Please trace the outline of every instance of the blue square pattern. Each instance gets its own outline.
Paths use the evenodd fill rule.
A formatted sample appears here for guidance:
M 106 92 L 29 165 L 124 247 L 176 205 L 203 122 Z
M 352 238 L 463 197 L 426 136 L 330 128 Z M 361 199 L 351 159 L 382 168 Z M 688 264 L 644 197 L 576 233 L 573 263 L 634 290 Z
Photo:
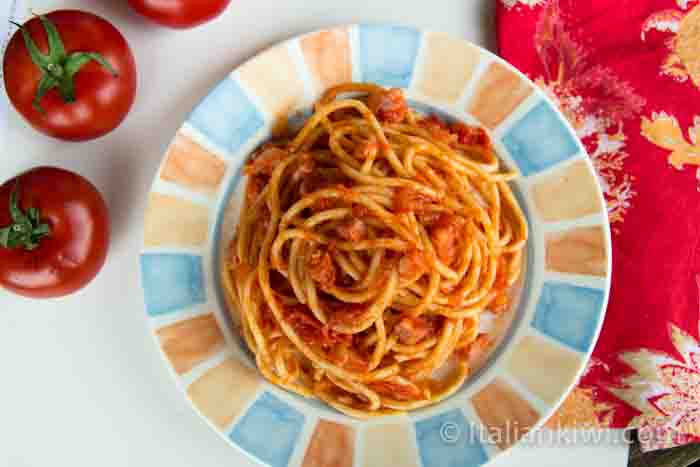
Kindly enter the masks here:
M 579 153 L 579 146 L 575 138 L 558 115 L 547 102 L 542 101 L 531 110 L 508 131 L 502 141 L 523 174 L 527 176 L 541 171 L 555 164 L 573 157 Z
M 556 282 L 546 282 L 536 308 L 533 326 L 543 333 L 581 352 L 587 352 L 592 343 L 601 315 L 604 298 L 604 291 Z
M 417 30 L 405 27 L 380 25 L 360 25 L 359 30 L 361 71 L 363 81 L 376 83 L 385 86 L 407 88 L 410 84 L 422 34 Z
M 268 392 L 265 392 L 253 405 L 239 422 L 235 426 L 229 437 L 232 441 L 264 463 L 272 467 L 286 467 L 292 454 L 305 421 L 304 415 Z
M 210 93 L 194 110 L 189 117 L 188 123 L 220 148 L 233 154 L 256 134 L 264 126 L 264 120 L 261 114 L 245 93 L 238 83 L 233 78 L 226 78 L 213 89 Z
M 475 425 L 469 423 L 458 408 L 449 412 L 424 420 L 419 421 L 415 425 L 417 442 L 423 467 L 478 467 L 488 462 L 488 456 L 479 439 L 487 435 Z
M 205 302 L 205 296 L 203 279 L 202 260 L 199 256 L 179 254 L 143 254 L 141 258 L 142 281 L 147 311 L 149 315 L 154 316 L 170 313 L 187 307 Z

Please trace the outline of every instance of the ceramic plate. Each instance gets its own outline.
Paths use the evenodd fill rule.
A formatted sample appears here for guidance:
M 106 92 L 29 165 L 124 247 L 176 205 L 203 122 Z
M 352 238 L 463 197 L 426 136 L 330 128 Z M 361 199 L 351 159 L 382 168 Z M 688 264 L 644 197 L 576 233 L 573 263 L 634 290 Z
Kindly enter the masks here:
M 231 443 L 256 460 L 272 466 L 475 466 L 483 464 L 539 425 L 554 411 L 581 374 L 600 330 L 607 301 L 610 279 L 610 235 L 604 201 L 593 169 L 583 147 L 564 118 L 532 82 L 501 59 L 468 42 L 439 33 L 387 25 L 356 25 L 306 34 L 269 49 L 230 73 L 192 112 L 173 139 L 152 185 L 145 217 L 144 244 L 140 262 L 147 316 L 158 344 L 174 373 L 176 382 L 202 416 Z M 297 124 L 307 116 L 311 105 L 329 86 L 348 81 L 362 81 L 403 88 L 414 108 L 486 127 L 504 164 L 522 175 L 512 184 L 529 221 L 530 233 L 525 272 L 519 299 L 505 318 L 493 324 L 501 342 L 454 396 L 430 408 L 370 421 L 353 420 L 320 403 L 300 398 L 266 382 L 258 372 L 229 314 L 218 276 L 220 261 L 237 222 L 240 194 L 245 183 L 240 169 L 253 149 L 269 138 L 276 125 L 288 119 Z

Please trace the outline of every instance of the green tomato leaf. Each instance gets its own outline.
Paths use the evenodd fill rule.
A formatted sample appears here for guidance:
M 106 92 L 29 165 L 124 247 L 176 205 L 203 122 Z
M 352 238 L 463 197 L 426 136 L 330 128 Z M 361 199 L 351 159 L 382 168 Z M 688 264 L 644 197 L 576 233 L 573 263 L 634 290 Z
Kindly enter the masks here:
M 66 57 L 66 53 L 64 45 L 59 33 L 54 24 L 44 15 L 39 15 L 39 18 L 46 32 L 48 40 L 49 50 L 49 58 L 52 63 L 61 63 Z
M 13 249 L 18 247 L 23 239 L 24 235 L 19 232 L 17 232 L 13 230 L 11 230 L 8 237 L 8 248 L 9 248 Z
M 18 203 L 18 198 L 19 186 L 17 185 L 10 195 L 10 204 L 9 209 L 12 220 L 17 224 L 22 224 L 28 222 L 28 220 L 25 215 L 21 210 Z
M 75 102 L 76 99 L 75 94 L 75 90 L 74 83 L 72 79 L 65 79 L 67 80 L 62 80 L 58 82 L 58 88 L 61 95 L 64 100 L 64 102 L 69 103 Z
M 68 57 L 65 64 L 64 69 L 69 78 L 72 78 L 83 66 L 91 61 L 95 61 L 105 68 L 114 76 L 118 76 L 117 72 L 113 67 L 101 54 L 93 52 L 75 52 Z
M 24 245 L 24 249 L 28 251 L 31 251 L 35 249 L 39 246 L 38 242 L 30 238 L 29 238 L 23 243 Z
M 31 220 L 32 224 L 39 223 L 39 212 L 37 208 L 32 207 L 27 210 L 27 217 Z
M 41 238 L 51 233 L 51 230 L 49 225 L 45 223 L 39 225 L 32 231 L 32 235 L 36 237 Z
M 0 228 L 0 247 L 8 248 L 9 247 L 9 243 L 11 231 L 11 227 L 3 227 L 5 228 Z
M 45 114 L 45 110 L 41 106 L 41 101 L 44 96 L 49 91 L 58 85 L 58 82 L 52 77 L 48 75 L 44 75 L 41 79 L 39 83 L 37 91 L 33 100 L 33 107 L 43 115 Z
M 45 72 L 47 72 L 48 66 L 51 62 L 50 56 L 44 54 L 39 50 L 30 34 L 24 26 L 14 22 L 11 23 L 19 28 L 29 55 L 35 65 Z

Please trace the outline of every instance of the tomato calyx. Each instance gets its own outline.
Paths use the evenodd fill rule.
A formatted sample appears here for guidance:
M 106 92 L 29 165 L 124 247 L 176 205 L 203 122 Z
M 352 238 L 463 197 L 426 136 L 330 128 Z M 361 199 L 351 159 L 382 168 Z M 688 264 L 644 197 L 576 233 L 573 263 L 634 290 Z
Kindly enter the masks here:
M 36 93 L 33 102 L 33 107 L 42 114 L 46 114 L 41 105 L 41 99 L 52 89 L 57 88 L 65 103 L 75 102 L 75 88 L 73 79 L 83 66 L 92 61 L 97 62 L 113 76 L 118 78 L 118 73 L 112 66 L 101 54 L 94 52 L 75 52 L 67 55 L 64 44 L 58 31 L 54 24 L 43 15 L 38 15 L 47 35 L 49 54 L 44 54 L 40 51 L 27 29 L 23 25 L 11 22 L 20 29 L 28 52 L 32 61 L 42 72 L 42 77 L 38 84 Z
M 32 251 L 38 247 L 41 240 L 52 233 L 49 223 L 42 222 L 39 210 L 33 207 L 29 208 L 25 213 L 19 206 L 18 198 L 19 194 L 19 182 L 10 195 L 9 210 L 13 223 L 9 226 L 0 228 L 0 248 L 15 249 L 23 248 L 28 251 Z

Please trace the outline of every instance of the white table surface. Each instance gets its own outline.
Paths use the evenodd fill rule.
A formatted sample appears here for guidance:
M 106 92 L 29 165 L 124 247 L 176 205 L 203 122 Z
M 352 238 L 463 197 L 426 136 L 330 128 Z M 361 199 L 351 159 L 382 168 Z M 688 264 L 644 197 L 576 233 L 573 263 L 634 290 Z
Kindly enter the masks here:
M 111 213 L 113 236 L 108 261 L 103 271 L 87 289 L 67 298 L 50 301 L 30 301 L 0 290 L 0 466 L 14 467 L 79 466 L 121 467 L 126 466 L 210 467 L 226 465 L 257 465 L 221 439 L 197 416 L 174 385 L 147 329 L 137 268 L 146 193 L 166 145 L 193 105 L 227 72 L 262 49 L 290 36 L 330 25 L 371 21 L 396 22 L 445 31 L 493 49 L 493 0 L 235 0 L 225 14 L 216 21 L 192 31 L 176 32 L 152 26 L 128 10 L 125 0 L 1 0 L 0 21 L 6 20 L 8 4 L 17 3 L 19 16 L 69 6 L 94 12 L 111 20 L 126 35 L 136 55 L 140 75 L 137 102 L 125 123 L 116 131 L 100 140 L 79 144 L 61 143 L 42 136 L 30 129 L 14 112 L 0 112 L 0 182 L 34 166 L 51 164 L 77 171 L 92 180 L 106 197 Z M 495 460 L 491 466 L 586 466 L 625 467 L 628 447 L 605 442 L 592 446 L 519 446 Z M 6 103 L 4 91 L 0 97 L 0 110 Z

